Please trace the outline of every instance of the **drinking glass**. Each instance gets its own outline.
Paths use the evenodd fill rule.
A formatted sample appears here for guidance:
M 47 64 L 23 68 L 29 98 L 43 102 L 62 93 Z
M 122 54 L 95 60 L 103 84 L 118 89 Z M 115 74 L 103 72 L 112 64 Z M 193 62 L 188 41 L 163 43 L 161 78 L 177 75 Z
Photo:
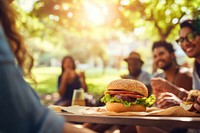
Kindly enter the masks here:
M 73 93 L 72 102 L 72 106 L 75 105 L 85 106 L 85 102 L 84 91 L 83 89 L 77 89 L 79 90 L 74 90 Z

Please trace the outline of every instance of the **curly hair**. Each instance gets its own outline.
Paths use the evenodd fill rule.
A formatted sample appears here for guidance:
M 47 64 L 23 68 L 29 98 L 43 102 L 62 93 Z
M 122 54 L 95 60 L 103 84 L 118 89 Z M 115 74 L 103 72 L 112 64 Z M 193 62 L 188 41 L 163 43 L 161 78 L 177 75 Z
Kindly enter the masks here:
M 3 25 L 4 31 L 10 46 L 14 54 L 18 65 L 22 68 L 24 76 L 30 76 L 31 74 L 31 69 L 33 66 L 33 58 L 29 53 L 24 43 L 24 41 L 22 37 L 19 33 L 16 27 L 16 14 L 12 8 L 7 0 L 0 0 L 0 20 L 2 27 Z
M 196 31 L 199 36 L 200 34 L 200 19 L 197 19 L 193 20 L 186 20 L 180 24 L 180 28 L 183 29 L 181 28 L 187 27 L 194 31 Z
M 175 51 L 175 49 L 174 49 L 172 44 L 165 41 L 156 41 L 158 42 L 154 42 L 152 48 L 152 52 L 155 48 L 159 47 L 163 47 L 170 53 L 174 53 Z
M 154 42 L 152 46 L 152 51 L 154 51 L 154 49 L 159 47 L 163 47 L 170 53 L 175 53 L 175 49 L 174 49 L 172 44 L 168 42 L 164 41 L 156 41 L 158 42 Z M 176 58 L 174 58 L 174 62 L 178 65 Z

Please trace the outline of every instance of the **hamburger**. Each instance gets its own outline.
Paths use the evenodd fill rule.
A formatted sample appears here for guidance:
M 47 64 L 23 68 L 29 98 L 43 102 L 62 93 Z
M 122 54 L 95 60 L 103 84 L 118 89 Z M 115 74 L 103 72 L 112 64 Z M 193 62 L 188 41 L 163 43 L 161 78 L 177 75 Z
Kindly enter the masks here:
M 150 106 L 156 101 L 154 96 L 152 94 L 148 99 L 148 90 L 146 86 L 141 82 L 136 80 L 128 79 L 117 79 L 119 80 L 115 80 L 109 83 L 105 92 L 104 97 L 101 98 L 101 102 L 105 103 L 108 111 L 120 112 L 133 111 L 135 112 L 140 111 L 146 111 L 146 107 L 148 107 Z
M 195 111 L 195 109 L 193 107 L 194 103 L 195 103 L 198 96 L 200 96 L 200 91 L 198 90 L 190 90 L 188 94 L 188 96 L 185 102 L 181 102 L 180 105 L 182 108 L 188 111 Z

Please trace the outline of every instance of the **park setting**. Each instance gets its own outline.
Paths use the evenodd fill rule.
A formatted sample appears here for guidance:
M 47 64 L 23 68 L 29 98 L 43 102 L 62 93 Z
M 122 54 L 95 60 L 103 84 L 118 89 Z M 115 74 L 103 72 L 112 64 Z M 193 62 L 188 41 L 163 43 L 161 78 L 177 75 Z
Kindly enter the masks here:
M 0 0 L 0 94 L 0 133 L 122 133 L 199 133 L 200 113 L 200 0 L 155 0 Z
M 152 58 L 151 47 L 153 42 L 159 40 L 166 40 L 172 42 L 177 51 L 176 52 L 179 64 L 187 62 L 191 68 L 192 60 L 187 57 L 175 42 L 178 37 L 178 33 L 179 29 L 178 24 L 185 19 L 194 17 L 199 18 L 199 13 L 198 9 L 199 1 L 193 0 L 189 2 L 185 0 L 168 1 L 162 0 L 155 1 L 145 0 L 100 0 L 33 0 L 29 2 L 22 0 L 17 0 L 12 3 L 12 6 L 16 8 L 18 13 L 18 18 L 17 23 L 21 33 L 25 37 L 25 41 L 34 59 L 34 69 L 31 71 L 36 82 L 30 81 L 32 86 L 41 97 L 43 102 L 47 98 L 47 102 L 43 103 L 49 105 L 52 100 L 52 94 L 56 93 L 58 89 L 57 84 L 57 79 L 61 72 L 60 66 L 62 58 L 67 55 L 70 55 L 74 58 L 77 65 L 77 71 L 85 71 L 86 81 L 88 88 L 88 92 L 97 98 L 102 95 L 109 81 L 120 78 L 120 75 L 126 74 L 128 73 L 126 64 L 123 59 L 128 56 L 129 53 L 134 50 L 139 52 L 145 62 L 143 68 L 151 74 L 152 73 Z

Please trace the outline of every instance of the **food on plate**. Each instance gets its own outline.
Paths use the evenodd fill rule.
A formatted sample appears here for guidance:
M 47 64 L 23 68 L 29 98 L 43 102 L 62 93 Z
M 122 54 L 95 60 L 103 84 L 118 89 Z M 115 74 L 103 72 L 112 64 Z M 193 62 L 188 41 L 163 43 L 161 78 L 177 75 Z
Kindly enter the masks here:
M 106 107 L 108 111 L 120 112 L 133 111 L 146 111 L 146 107 L 150 107 L 156 101 L 155 96 L 151 95 L 148 99 L 148 90 L 146 86 L 141 82 L 136 80 L 130 79 L 119 79 L 117 80 L 111 81 L 108 85 L 104 95 L 105 96 L 101 98 L 101 102 L 102 102 L 106 103 Z
M 189 111 L 193 111 L 194 110 L 193 106 L 196 101 L 197 97 L 200 96 L 200 91 L 198 90 L 190 90 L 186 101 L 181 103 L 180 102 L 180 106 L 184 109 Z

